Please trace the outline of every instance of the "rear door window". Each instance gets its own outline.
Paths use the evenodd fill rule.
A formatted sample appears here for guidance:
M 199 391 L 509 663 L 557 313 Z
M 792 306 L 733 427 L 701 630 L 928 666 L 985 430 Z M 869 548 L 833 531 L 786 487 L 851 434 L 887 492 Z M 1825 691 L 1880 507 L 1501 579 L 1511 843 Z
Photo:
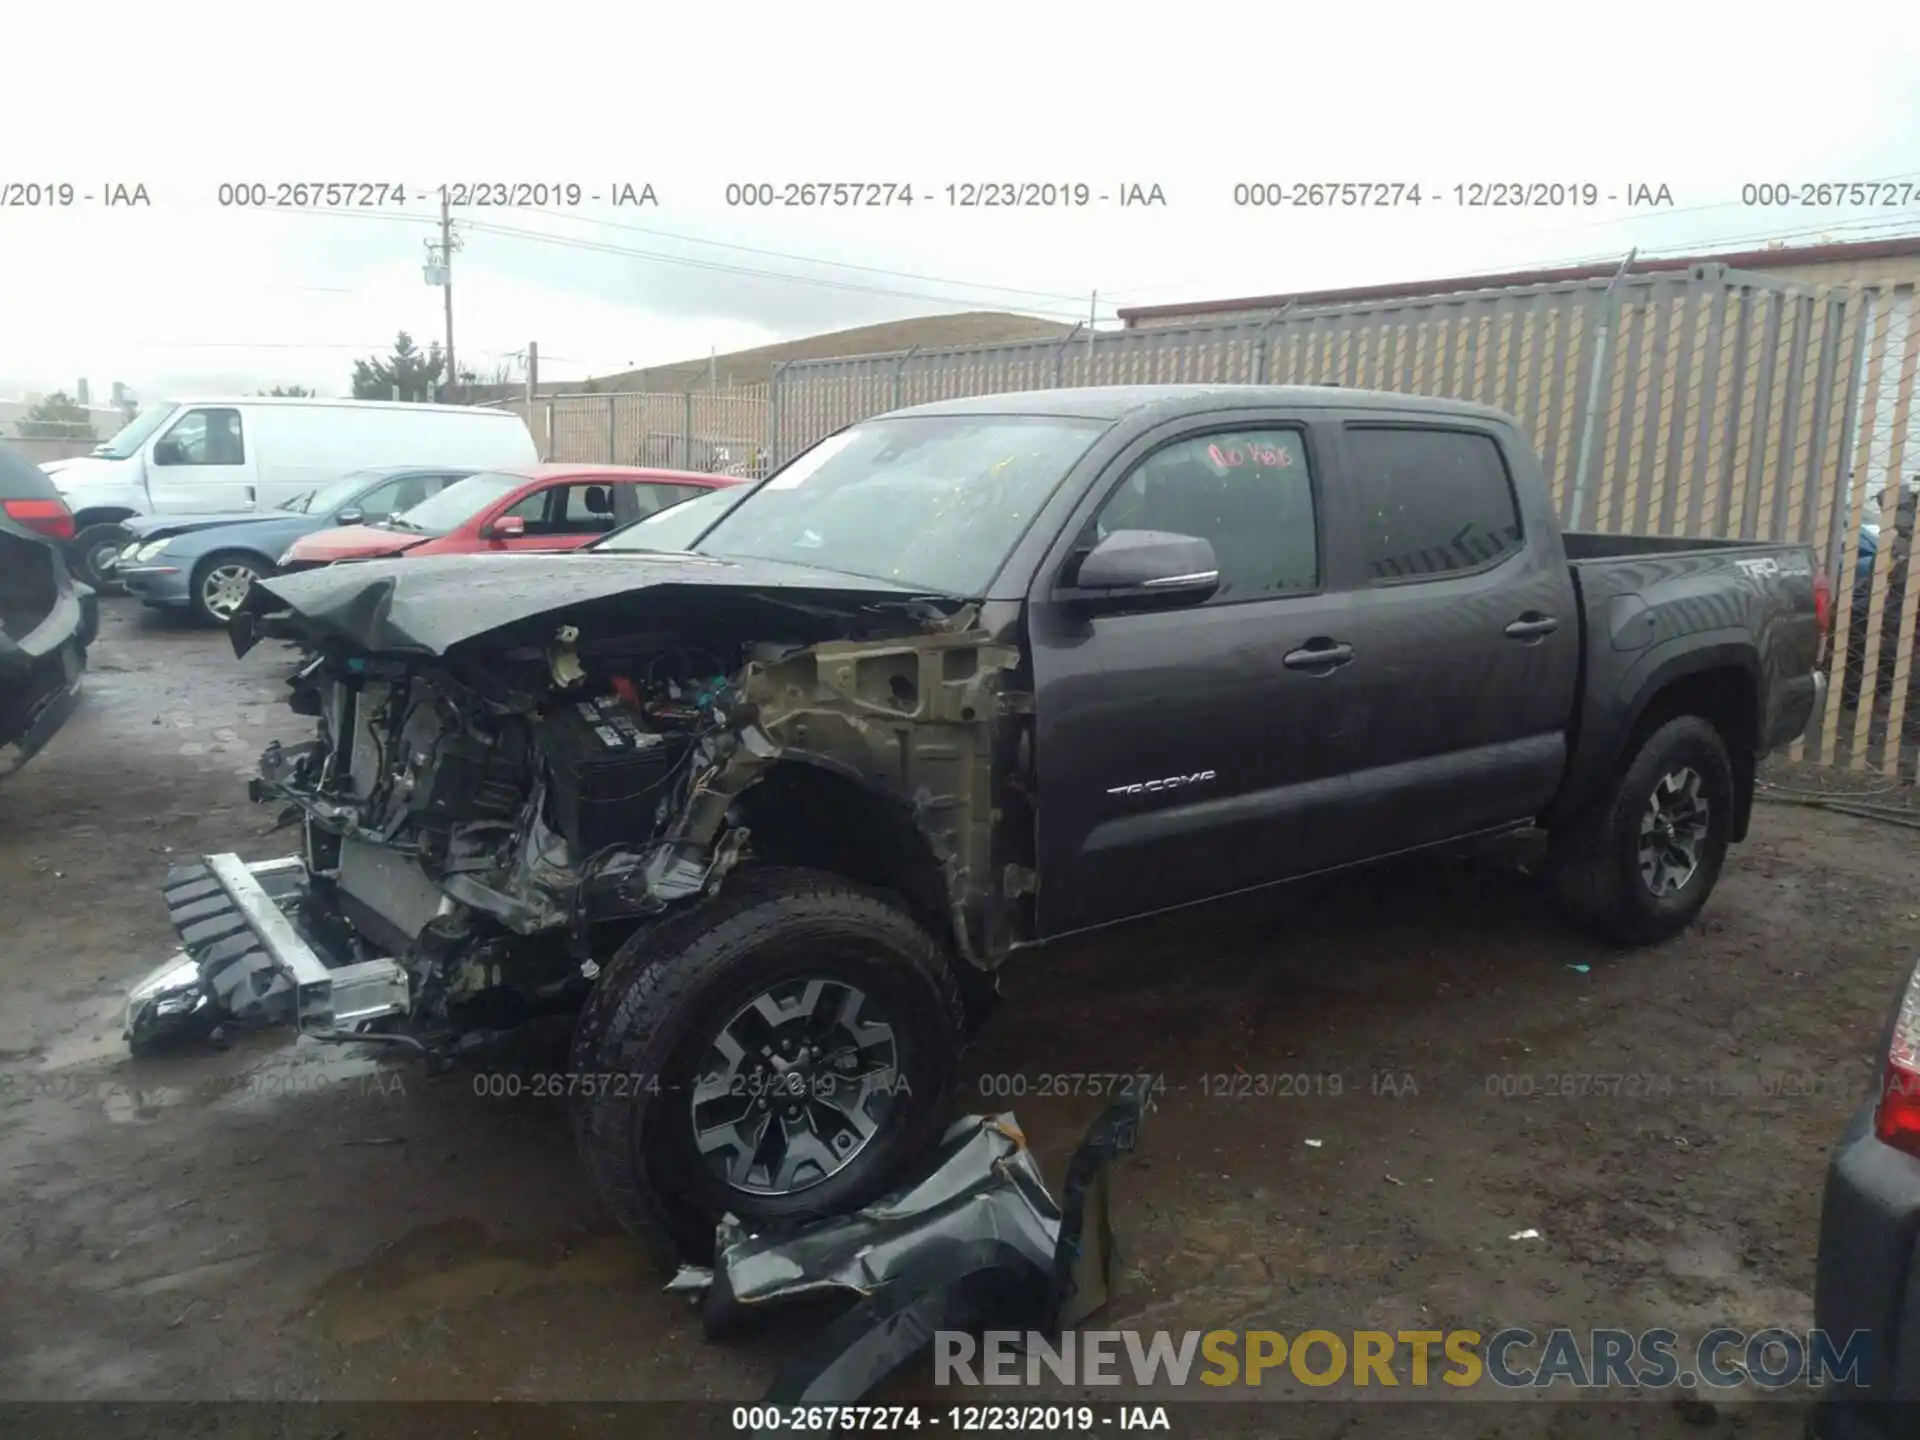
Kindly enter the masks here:
M 555 511 L 556 524 L 549 533 L 571 535 L 604 533 L 615 528 L 615 483 L 610 481 L 569 484 L 558 492 L 559 502 Z
M 1374 584 L 1429 581 L 1491 568 L 1524 548 L 1523 529 L 1511 480 L 1497 442 L 1485 433 L 1416 426 L 1355 425 L 1346 427 L 1347 483 L 1356 499 L 1366 575 Z

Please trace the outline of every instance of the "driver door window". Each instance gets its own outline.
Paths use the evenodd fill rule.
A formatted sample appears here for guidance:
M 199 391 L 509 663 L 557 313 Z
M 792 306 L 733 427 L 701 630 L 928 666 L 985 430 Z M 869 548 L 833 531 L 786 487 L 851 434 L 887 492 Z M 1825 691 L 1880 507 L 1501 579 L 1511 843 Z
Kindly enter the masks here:
M 245 457 L 240 411 L 223 409 L 198 409 L 187 412 L 155 446 L 155 465 L 244 465 Z
M 1320 582 L 1314 503 L 1303 436 L 1291 428 L 1210 434 L 1176 442 L 1148 456 L 1121 482 L 1094 519 L 1080 549 L 1087 549 L 1118 530 L 1153 530 L 1203 538 L 1212 544 L 1221 579 L 1209 606 L 1314 593 Z
M 500 518 L 515 517 L 525 521 L 525 533 L 528 537 L 552 533 L 547 523 L 550 502 L 555 490 L 541 490 L 528 495 L 504 511 Z

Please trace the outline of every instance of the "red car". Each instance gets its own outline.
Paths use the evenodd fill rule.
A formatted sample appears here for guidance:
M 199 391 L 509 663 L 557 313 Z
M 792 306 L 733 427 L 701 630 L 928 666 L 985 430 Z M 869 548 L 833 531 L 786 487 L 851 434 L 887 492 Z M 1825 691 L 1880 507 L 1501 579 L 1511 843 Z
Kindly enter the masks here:
M 381 521 L 323 530 L 300 538 L 280 559 L 280 570 L 298 570 L 335 562 L 395 556 L 525 550 L 547 551 L 577 548 L 615 528 L 711 490 L 746 483 L 736 477 L 624 466 L 558 463 L 481 472 L 455 482 L 410 509 Z

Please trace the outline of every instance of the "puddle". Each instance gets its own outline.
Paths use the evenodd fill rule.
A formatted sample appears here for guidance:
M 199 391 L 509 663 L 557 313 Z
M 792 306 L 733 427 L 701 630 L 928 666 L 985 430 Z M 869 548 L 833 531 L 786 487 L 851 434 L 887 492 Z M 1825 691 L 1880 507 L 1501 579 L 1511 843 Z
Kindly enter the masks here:
M 1727 1280 L 1737 1277 L 1741 1271 L 1739 1261 L 1730 1251 L 1709 1241 L 1677 1247 L 1669 1251 L 1664 1258 L 1664 1268 L 1668 1274 L 1677 1278 L 1713 1281 Z
M 501 1297 L 538 1289 L 612 1286 L 657 1289 L 659 1280 L 642 1247 L 623 1234 L 586 1238 L 568 1245 L 491 1242 L 483 1225 L 468 1219 L 426 1226 L 381 1249 L 370 1260 L 325 1282 L 308 1309 L 327 1337 L 341 1344 L 361 1343 L 387 1336 L 411 1321 L 450 1309 L 465 1309 Z
M 413 1067 L 362 1048 L 294 1040 L 265 1061 L 209 1082 L 205 1091 L 217 1110 L 256 1114 L 293 1097 L 324 1094 L 374 1101 L 404 1097 Z
M 136 1061 L 129 1056 L 121 1032 L 123 1001 L 114 995 L 84 1004 L 80 1022 L 40 1052 L 38 1068 L 11 1083 L 17 1094 L 61 1098 L 99 1111 L 112 1124 L 141 1124 L 184 1104 L 228 1113 L 257 1114 L 297 1096 L 336 1094 L 352 1100 L 393 1100 L 405 1097 L 413 1067 L 365 1047 L 339 1046 L 301 1039 L 285 1029 L 240 1036 L 227 1050 L 192 1049 Z
M 222 1260 L 205 1263 L 181 1270 L 168 1272 L 121 1286 L 116 1289 L 132 1295 L 145 1296 L 165 1294 L 193 1288 L 211 1282 L 221 1282 L 233 1280 L 258 1266 L 265 1257 L 263 1252 L 253 1252 Z
M 80 1068 L 103 1069 L 117 1066 L 129 1057 L 121 1031 L 124 1023 L 125 1003 L 123 995 L 115 994 L 87 1001 L 80 1008 L 80 1018 L 63 1037 L 45 1046 L 41 1053 L 41 1070 L 62 1071 Z

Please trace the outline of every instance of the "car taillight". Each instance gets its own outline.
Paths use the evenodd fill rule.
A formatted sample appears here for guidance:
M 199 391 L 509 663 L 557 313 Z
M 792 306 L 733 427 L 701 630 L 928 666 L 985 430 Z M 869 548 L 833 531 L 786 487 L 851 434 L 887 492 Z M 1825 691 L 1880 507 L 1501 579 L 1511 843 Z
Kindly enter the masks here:
M 26 528 L 53 539 L 68 540 L 74 537 L 74 518 L 68 506 L 61 500 L 27 499 L 7 499 L 0 504 L 9 518 Z
M 1912 1155 L 1920 1156 L 1920 966 L 1916 966 L 1903 992 L 1890 1037 L 1874 1119 L 1875 1135 L 1884 1143 Z
M 1824 641 L 1830 631 L 1832 615 L 1832 586 L 1830 578 L 1824 572 L 1817 572 L 1814 577 L 1813 593 L 1818 639 Z

